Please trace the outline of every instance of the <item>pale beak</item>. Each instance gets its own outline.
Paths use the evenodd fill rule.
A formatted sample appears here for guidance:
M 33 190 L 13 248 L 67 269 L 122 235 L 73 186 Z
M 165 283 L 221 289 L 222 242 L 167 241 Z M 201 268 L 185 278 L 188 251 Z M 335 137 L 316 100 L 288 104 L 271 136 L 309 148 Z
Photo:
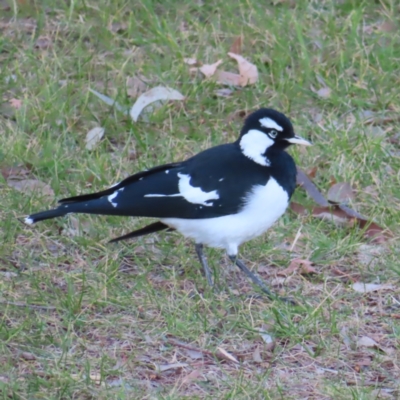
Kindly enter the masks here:
M 300 137 L 296 135 L 293 137 L 285 140 L 292 144 L 297 144 L 307 146 L 312 146 L 312 143 L 307 140 Z

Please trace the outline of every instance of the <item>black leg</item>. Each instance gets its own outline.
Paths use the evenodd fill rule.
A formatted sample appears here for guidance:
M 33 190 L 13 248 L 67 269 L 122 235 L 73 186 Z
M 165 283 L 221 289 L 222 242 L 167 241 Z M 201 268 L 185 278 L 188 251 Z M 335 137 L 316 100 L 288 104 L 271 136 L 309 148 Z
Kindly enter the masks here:
M 284 301 L 294 305 L 297 304 L 292 300 L 288 299 L 279 297 L 275 293 L 271 292 L 267 285 L 255 274 L 247 268 L 243 262 L 235 256 L 229 256 L 232 262 L 236 264 L 253 282 L 254 283 L 259 286 L 262 291 L 266 294 L 269 299 L 274 300 L 276 299 Z
M 201 264 L 208 283 L 211 287 L 213 287 L 213 283 L 211 271 L 210 271 L 207 260 L 203 252 L 203 244 L 196 243 L 195 248 Z

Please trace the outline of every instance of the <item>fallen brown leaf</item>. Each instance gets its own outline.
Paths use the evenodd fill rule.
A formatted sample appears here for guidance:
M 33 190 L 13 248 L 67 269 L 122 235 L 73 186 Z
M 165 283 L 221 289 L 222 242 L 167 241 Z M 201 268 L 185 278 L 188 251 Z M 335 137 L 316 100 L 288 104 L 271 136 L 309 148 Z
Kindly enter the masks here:
M 34 179 L 30 179 L 16 180 L 10 179 L 6 181 L 8 185 L 13 188 L 26 194 L 38 193 L 44 196 L 54 196 L 54 193 L 51 187 L 43 182 Z
M 296 258 L 292 260 L 287 268 L 283 270 L 278 272 L 277 275 L 286 276 L 287 276 L 293 273 L 298 270 L 300 271 L 300 274 L 304 275 L 317 273 L 317 271 L 312 267 L 313 263 L 310 260 L 306 260 Z
M 173 369 L 178 369 L 190 366 L 188 365 L 190 364 L 177 362 L 178 363 L 174 363 L 164 364 L 156 366 L 156 370 L 159 372 L 164 372 Z
M 126 89 L 128 96 L 132 98 L 136 98 L 147 90 L 147 84 L 145 79 L 141 77 L 135 76 L 131 77 L 126 78 Z
M 313 178 L 315 178 L 316 174 L 318 170 L 318 168 L 319 167 L 315 166 L 307 172 L 308 177 Z
M 388 354 L 392 353 L 392 349 L 388 348 L 386 348 L 380 345 L 373 339 L 367 336 L 362 336 L 357 342 L 357 346 L 361 347 L 374 348 Z
M 346 182 L 339 182 L 330 187 L 329 192 L 328 190 L 327 198 L 329 202 L 337 204 L 345 203 L 355 198 L 355 195 L 353 190 L 350 184 Z
M 330 205 L 329 203 L 318 189 L 316 186 L 307 176 L 301 169 L 297 168 L 297 184 L 303 187 L 304 189 L 316 203 L 322 206 L 327 207 Z
M 101 127 L 95 127 L 88 132 L 85 139 L 86 144 L 85 146 L 87 150 L 93 150 L 95 149 L 102 138 L 104 136 L 105 128 Z
M 231 361 L 238 364 L 239 362 L 233 355 L 229 353 L 224 349 L 221 347 L 217 347 L 217 353 L 224 358 L 229 361 Z
M 198 65 L 198 60 L 194 58 L 184 58 L 183 60 L 185 64 L 192 66 Z
M 21 352 L 19 356 L 25 360 L 30 361 L 36 360 L 36 356 L 33 354 L 29 352 Z
M 44 36 L 40 36 L 37 40 L 34 47 L 42 50 L 49 49 L 53 47 L 53 43 L 51 38 L 49 37 Z
M 398 30 L 398 26 L 395 22 L 387 20 L 388 21 L 385 21 L 379 25 L 377 27 L 378 30 L 382 32 L 388 33 L 392 33 L 397 31 Z
M 199 70 L 204 76 L 208 78 L 213 76 L 216 72 L 218 67 L 222 62 L 222 60 L 219 60 L 213 64 L 205 64 L 200 67 Z
M 228 55 L 237 61 L 240 75 L 240 83 L 239 81 L 240 86 L 245 86 L 256 83 L 258 80 L 258 70 L 256 66 L 250 62 L 240 55 L 230 52 L 229 51 Z
M 237 36 L 239 37 L 236 37 L 232 44 L 230 48 L 230 52 L 236 54 L 241 54 L 242 46 L 242 36 Z
M 358 224 L 359 227 L 364 230 L 364 236 L 377 243 L 382 243 L 387 240 L 387 238 L 391 236 L 390 232 L 384 229 L 374 222 L 372 222 L 365 217 L 349 207 L 343 204 L 331 205 L 318 189 L 315 185 L 301 169 L 297 168 L 297 184 L 303 187 L 304 189 L 316 203 L 322 207 L 313 207 L 311 210 L 312 215 L 321 218 L 328 219 L 339 225 L 351 225 Z M 295 212 L 302 214 L 306 212 L 305 208 L 297 203 L 293 203 L 290 208 Z
M 176 90 L 166 87 L 159 86 L 153 88 L 139 96 L 135 103 L 130 110 L 130 115 L 132 119 L 136 122 L 139 116 L 147 106 L 148 106 L 152 103 L 160 101 L 177 100 L 184 100 L 185 97 L 180 93 Z
M 201 373 L 201 371 L 197 369 L 195 369 L 185 376 L 182 380 L 182 385 L 186 385 L 186 384 L 190 383 L 200 377 Z
M 390 290 L 394 288 L 393 285 L 387 284 L 377 284 L 369 283 L 357 282 L 352 285 L 353 290 L 360 293 L 367 293 L 385 289 Z
M 253 353 L 252 357 L 254 362 L 258 363 L 262 363 L 263 361 L 260 351 L 260 347 L 257 345 Z
M 241 79 L 240 75 L 235 73 L 224 71 L 217 71 L 216 75 L 216 79 L 219 83 L 232 86 L 240 86 Z
M 316 91 L 316 94 L 321 98 L 326 99 L 330 97 L 331 93 L 331 89 L 327 87 L 324 87 Z
M 20 109 L 22 106 L 22 100 L 14 98 L 11 98 L 9 101 L 9 103 L 12 107 L 16 109 Z
M 5 166 L 1 167 L 0 171 L 5 180 L 16 180 L 20 179 L 29 175 L 30 171 L 26 168 L 20 165 L 21 166 L 11 166 L 13 167 Z

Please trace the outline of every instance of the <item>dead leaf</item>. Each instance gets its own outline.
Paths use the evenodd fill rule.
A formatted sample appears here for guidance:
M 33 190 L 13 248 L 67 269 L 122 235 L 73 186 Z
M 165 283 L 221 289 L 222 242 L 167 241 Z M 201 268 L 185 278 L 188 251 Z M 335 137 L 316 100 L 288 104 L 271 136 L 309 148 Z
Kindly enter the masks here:
M 398 28 L 397 24 L 395 22 L 387 20 L 388 21 L 385 21 L 379 25 L 378 24 L 377 28 L 379 31 L 389 33 L 396 32 Z
M 21 358 L 25 360 L 30 361 L 36 360 L 36 356 L 33 354 L 29 352 L 21 352 L 20 355 Z
M 181 93 L 173 89 L 166 87 L 160 86 L 153 88 L 139 96 L 135 103 L 130 110 L 130 115 L 132 119 L 136 122 L 139 116 L 146 107 L 150 104 L 158 101 L 179 100 L 184 100 L 185 98 Z
M 121 33 L 127 30 L 128 26 L 127 23 L 123 22 L 112 22 L 108 29 L 112 32 L 115 33 Z
M 259 329 L 260 333 L 260 334 L 264 342 L 267 344 L 273 343 L 274 340 L 273 339 L 271 335 L 266 332 L 261 328 Z
M 22 100 L 13 98 L 9 100 L 10 105 L 14 108 L 16 109 L 20 109 L 22 106 Z
M 324 87 L 316 91 L 316 94 L 321 98 L 326 99 L 330 97 L 331 93 L 331 89 L 327 87 Z
M 312 207 L 312 215 L 315 217 L 332 222 L 334 225 L 341 226 L 352 226 L 354 220 L 351 220 L 347 214 L 342 210 L 334 206 L 329 207 Z
M 234 91 L 228 88 L 221 88 L 223 89 L 219 89 L 214 92 L 218 97 L 230 97 L 234 92 Z
M 111 98 L 93 89 L 89 88 L 89 91 L 99 98 L 101 100 L 106 103 L 106 104 L 114 107 L 119 111 L 123 112 L 124 114 L 128 114 L 128 110 L 117 102 Z
M 353 210 L 344 204 L 332 205 L 325 198 L 315 185 L 301 169 L 297 168 L 297 184 L 303 187 L 313 200 L 322 207 L 314 207 L 311 211 L 313 216 L 325 219 L 328 219 L 339 225 L 348 225 L 352 226 L 356 223 L 360 228 L 365 230 L 363 235 L 377 243 L 383 243 L 392 234 L 374 222 L 369 221 L 366 217 Z M 302 206 L 294 202 L 291 206 L 292 210 L 301 214 L 305 213 L 306 209 Z
M 182 385 L 188 384 L 189 383 L 195 380 L 200 377 L 201 373 L 201 371 L 197 369 L 196 369 L 192 371 L 182 379 Z
M 184 58 L 183 60 L 185 64 L 192 66 L 198 65 L 199 63 L 197 59 L 193 58 Z
M 233 86 L 240 86 L 241 80 L 241 79 L 240 75 L 235 73 L 223 71 L 217 71 L 216 76 L 216 78 L 217 82 L 223 84 Z
M 245 86 L 256 83 L 258 79 L 258 70 L 256 66 L 250 62 L 240 55 L 230 52 L 227 54 L 232 58 L 233 58 L 238 62 L 238 66 L 240 75 L 240 86 Z
M 322 206 L 327 207 L 330 205 L 329 203 L 318 189 L 316 186 L 307 176 L 301 169 L 297 168 L 297 184 L 303 187 L 306 191 L 316 203 Z
M 379 284 L 367 283 L 357 282 L 352 285 L 353 290 L 360 293 L 366 293 L 387 289 L 389 290 L 394 289 L 393 285 L 387 284 Z
M 239 364 L 239 362 L 234 356 L 229 353 L 224 349 L 221 347 L 217 347 L 217 351 L 219 354 L 221 356 L 227 360 Z
M 49 37 L 44 36 L 40 36 L 37 40 L 34 47 L 42 50 L 49 49 L 53 47 L 53 43 L 51 38 Z
M 237 36 L 239 37 L 236 37 L 232 44 L 230 48 L 230 53 L 233 53 L 238 55 L 242 53 L 242 36 Z
M 257 363 L 261 363 L 263 362 L 260 351 L 260 347 L 258 346 L 257 345 L 253 353 L 252 358 L 253 356 L 253 361 Z
M 156 368 L 158 372 L 163 372 L 167 371 L 171 369 L 177 369 L 190 366 L 186 363 L 182 363 L 176 362 L 178 363 L 173 363 L 158 365 Z
M 314 167 L 310 169 L 307 173 L 308 177 L 311 178 L 315 178 L 316 174 L 317 174 L 318 168 L 319 167 L 315 166 Z
M 95 127 L 88 132 L 85 139 L 86 144 L 85 146 L 87 150 L 94 150 L 104 135 L 105 129 L 106 128 L 100 127 Z
M 43 182 L 33 179 L 16 180 L 10 179 L 6 181 L 8 185 L 18 191 L 28 194 L 36 193 L 40 194 L 44 196 L 54 196 L 54 193 L 51 187 Z
M 355 196 L 352 188 L 350 184 L 346 182 L 339 182 L 330 187 L 327 196 L 328 201 L 332 203 L 337 204 L 345 203 L 351 200 L 354 200 Z
M 186 352 L 190 358 L 194 360 L 203 358 L 204 357 L 203 353 L 199 352 L 199 351 L 187 349 Z
M 198 69 L 206 78 L 209 78 L 213 76 L 216 72 L 218 67 L 222 62 L 222 60 L 219 60 L 213 64 L 205 64 Z
M 365 244 L 360 246 L 357 252 L 357 258 L 360 263 L 361 264 L 365 266 L 374 266 L 378 263 L 380 258 L 383 254 L 385 250 L 386 249 L 382 246 L 378 245 L 371 245 Z
M 132 76 L 134 77 L 128 77 L 126 81 L 126 87 L 127 95 L 132 98 L 136 98 L 147 90 L 147 84 L 145 80 L 137 76 Z
M 296 258 L 292 260 L 287 268 L 283 270 L 278 272 L 277 275 L 286 276 L 287 276 L 298 270 L 299 270 L 301 275 L 314 274 L 318 272 L 312 267 L 313 263 L 309 260 L 299 259 L 300 258 Z
M 0 168 L 1 173 L 5 180 L 18 180 L 28 176 L 31 172 L 26 168 L 21 165 L 18 166 L 14 166 L 10 167 L 6 166 Z
M 366 347 L 377 347 L 378 345 L 378 343 L 370 337 L 364 336 L 357 341 L 357 345 L 359 346 Z
M 364 336 L 357 340 L 357 346 L 361 347 L 374 348 L 383 352 L 389 354 L 393 353 L 393 350 L 391 348 L 387 348 L 382 346 L 373 339 L 367 336 Z

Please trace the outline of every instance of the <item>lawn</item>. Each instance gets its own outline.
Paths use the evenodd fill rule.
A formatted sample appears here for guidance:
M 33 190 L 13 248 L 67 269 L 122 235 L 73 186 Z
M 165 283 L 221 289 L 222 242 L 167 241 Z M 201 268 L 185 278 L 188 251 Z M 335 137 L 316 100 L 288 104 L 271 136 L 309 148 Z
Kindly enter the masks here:
M 1 171 L 0 320 L 0 392 L 3 399 L 189 399 L 400 399 L 400 95 L 400 4 L 394 0 L 340 0 L 209 1 L 46 0 L 0 0 L 0 167 Z M 219 249 L 205 249 L 219 288 L 213 292 L 207 285 L 191 242 L 176 233 L 155 234 L 127 242 L 108 244 L 110 239 L 145 225 L 151 220 L 75 215 L 30 226 L 21 223 L 27 214 L 55 206 L 57 199 L 103 189 L 136 172 L 163 163 L 182 160 L 208 147 L 236 140 L 245 114 L 268 105 L 289 115 L 298 134 L 313 141 L 313 148 L 289 148 L 299 167 L 308 174 L 325 197 L 336 182 L 351 185 L 349 206 L 383 228 L 375 240 L 351 218 L 344 222 L 316 215 L 314 200 L 299 186 L 292 201 L 305 206 L 309 212 L 300 214 L 290 210 L 265 235 L 241 246 L 240 255 L 277 293 L 296 299 L 297 307 L 264 298 Z M 208 65 L 222 59 L 221 69 L 237 72 L 237 63 L 226 55 L 233 49 L 258 67 L 258 82 L 244 87 L 227 87 L 190 70 L 186 57 Z M 186 99 L 168 102 L 141 117 L 138 122 L 96 97 L 89 88 L 117 100 L 123 107 L 131 107 L 139 94 L 158 85 L 178 90 Z M 91 151 L 86 146 L 86 134 L 95 127 L 104 127 L 104 136 Z M 304 268 L 287 268 L 298 258 Z

